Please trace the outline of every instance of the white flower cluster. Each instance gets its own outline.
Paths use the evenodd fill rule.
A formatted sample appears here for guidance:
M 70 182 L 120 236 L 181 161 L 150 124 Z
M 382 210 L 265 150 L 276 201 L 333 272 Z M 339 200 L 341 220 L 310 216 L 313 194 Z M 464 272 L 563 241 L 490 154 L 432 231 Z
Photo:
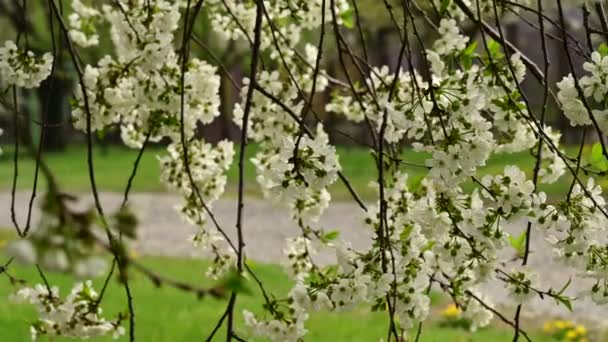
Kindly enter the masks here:
M 556 182 L 566 171 L 566 165 L 558 153 L 550 148 L 547 143 L 543 143 L 540 150 L 542 162 L 539 172 L 539 176 L 540 182 L 548 184 Z M 559 146 L 559 141 L 562 135 L 547 125 L 544 129 L 545 134 L 549 137 L 550 140 L 556 147 Z
M 63 336 L 85 339 L 103 336 L 110 334 L 117 338 L 124 334 L 125 330 L 121 325 L 122 317 L 109 321 L 102 317 L 102 311 L 98 302 L 99 295 L 94 289 L 91 281 L 75 284 L 68 296 L 63 300 L 59 295 L 59 289 L 55 287 L 49 288 L 43 284 L 38 284 L 32 288 L 22 288 L 10 298 L 19 303 L 28 303 L 36 306 L 40 318 L 30 326 L 32 340 L 38 340 L 38 336 L 45 335 L 50 337 Z
M 280 44 L 284 49 L 283 54 L 293 55 L 286 46 L 295 46 L 301 40 L 303 31 L 317 28 L 321 25 L 323 0 L 298 1 L 290 0 L 278 0 L 265 5 L 265 9 L 274 23 L 275 27 L 265 24 L 263 28 L 262 49 L 270 48 L 274 45 L 271 29 L 277 31 L 274 35 L 283 37 L 285 41 Z M 211 28 L 227 41 L 234 41 L 246 39 L 252 41 L 254 34 L 256 7 L 254 2 L 244 2 L 233 0 L 208 0 L 207 4 L 211 9 Z M 341 14 L 349 11 L 348 0 L 335 0 L 336 19 L 340 26 L 343 22 Z M 328 1 L 326 2 L 325 11 L 326 22 L 330 23 L 332 16 Z
M 524 303 L 536 296 L 535 289 L 538 289 L 540 285 L 538 274 L 527 268 L 523 268 L 521 269 L 516 269 L 509 273 L 506 280 L 507 286 L 511 292 L 510 293 L 515 303 Z
M 176 141 L 180 137 L 182 110 L 181 98 L 182 90 L 181 66 L 173 49 L 172 43 L 179 18 L 179 5 L 158 0 L 151 3 L 150 13 L 142 1 L 138 6 L 120 2 L 129 17 L 128 21 L 121 11 L 107 6 L 103 8 L 104 17 L 111 25 L 112 40 L 117 54 L 117 61 L 108 55 L 100 60 L 97 67 L 87 65 L 84 72 L 84 80 L 86 91 L 86 99 L 80 87 L 76 89 L 77 104 L 72 112 L 75 127 L 85 131 L 87 127 L 87 116 L 91 113 L 91 130 L 100 130 L 111 124 L 120 123 L 122 140 L 129 146 L 140 148 L 148 135 L 151 141 L 158 141 L 166 135 Z M 219 97 L 218 93 L 220 81 L 216 68 L 199 59 L 193 59 L 186 65 L 183 86 L 183 119 L 184 132 L 188 138 L 192 136 L 198 122 L 209 123 L 218 115 Z
M 73 13 L 68 16 L 70 29 L 68 33 L 71 40 L 79 46 L 86 48 L 86 47 L 97 46 L 99 43 L 99 36 L 96 29 L 96 22 L 100 17 L 100 12 L 94 8 L 86 6 L 79 0 L 73 0 L 72 5 Z
M 174 49 L 174 35 L 179 25 L 183 1 L 149 0 L 128 1 L 120 0 L 112 5 L 101 5 L 101 11 L 93 7 L 87 7 L 79 1 L 72 2 L 74 11 L 70 18 L 71 26 L 70 37 L 80 46 L 89 46 L 97 44 L 96 24 L 106 21 L 109 25 L 115 56 L 105 56 L 99 60 L 96 66 L 86 64 L 83 75 L 84 89 L 77 87 L 75 92 L 76 102 L 71 110 L 75 128 L 85 131 L 90 127 L 91 131 L 102 130 L 109 126 L 116 125 L 120 127 L 122 140 L 130 147 L 141 148 L 146 141 L 155 142 L 167 137 L 171 142 L 167 148 L 168 154 L 159 158 L 161 170 L 161 182 L 182 196 L 183 202 L 177 209 L 187 222 L 197 226 L 198 230 L 192 240 L 214 256 L 215 261 L 207 273 L 217 279 L 234 264 L 234 252 L 228 250 L 222 234 L 205 226 L 209 215 L 206 211 L 223 193 L 226 183 L 226 174 L 234 155 L 233 144 L 225 140 L 214 146 L 195 136 L 198 124 L 210 124 L 219 114 L 219 96 L 220 78 L 215 67 L 200 59 L 190 58 L 185 64 Z M 184 151 L 182 139 L 186 141 L 187 155 Z
M 13 41 L 9 40 L 5 42 L 3 47 L 0 47 L 0 79 L 6 86 L 14 86 L 26 88 L 37 88 L 50 74 L 53 62 L 53 57 L 51 53 L 45 53 L 41 56 L 37 56 L 31 51 L 21 51 Z
M 440 25 L 440 37 L 427 54 L 432 79 L 427 83 L 413 70 L 390 74 L 388 68 L 373 69 L 370 78 L 366 80 L 369 91 L 358 95 L 364 106 L 349 95 L 335 94 L 326 109 L 343 114 L 356 123 L 368 117 L 379 129 L 386 118 L 385 140 L 390 143 L 411 139 L 416 150 L 428 152 L 431 156 L 426 162 L 429 171 L 416 192 L 409 192 L 407 185 L 407 175 L 395 172 L 384 186 L 387 205 L 383 219 L 379 204 L 369 209 L 366 221 L 379 238 L 368 253 L 351 253 L 348 258 L 353 266 L 362 261 L 368 274 L 381 263 L 384 248 L 391 246 L 392 255 L 384 255 L 384 261 L 396 264 L 396 296 L 398 305 L 404 293 L 413 294 L 414 298 L 404 297 L 408 313 L 398 315 L 404 328 L 410 325 L 407 318 L 424 319 L 426 307 L 424 289 L 431 274 L 440 274 L 447 279 L 456 298 L 468 309 L 475 328 L 487 325 L 492 314 L 466 292 L 495 277 L 502 250 L 509 245 L 509 235 L 502 227 L 526 219 L 538 225 L 544 225 L 551 210 L 544 193 L 536 191 L 534 183 L 516 166 L 508 166 L 501 175 L 488 175 L 478 182 L 480 188 L 468 194 L 460 186 L 477 175 L 479 170 L 493 153 L 512 153 L 528 150 L 537 151 L 539 142 L 537 128 L 530 122 L 526 108 L 515 88 L 524 79 L 526 69 L 518 53 L 507 59 L 495 42 L 489 42 L 491 59 L 467 48 L 467 39 L 460 35 L 455 20 L 443 19 Z M 559 135 L 546 126 L 541 141 L 540 182 L 553 183 L 564 174 L 566 165 L 558 150 Z M 533 272 L 515 271 L 503 281 L 514 297 L 520 300 L 531 297 L 538 285 Z M 341 301 L 345 303 L 369 301 L 370 297 L 354 301 L 363 282 L 358 282 Z M 376 275 L 370 275 L 376 283 L 380 274 L 390 279 L 391 274 L 378 270 Z M 343 274 L 337 277 L 347 287 L 348 276 Z M 481 64 L 471 63 L 464 58 L 481 59 Z M 475 292 L 476 297 L 485 298 L 482 294 Z
M 434 51 L 440 55 L 446 55 L 451 53 L 455 51 L 461 51 L 465 49 L 469 38 L 460 34 L 460 30 L 455 19 L 442 19 L 439 26 L 438 31 L 441 37 L 435 41 L 433 47 Z
M 301 337 L 305 335 L 307 331 L 304 326 L 304 320 L 294 321 L 282 321 L 277 319 L 268 321 L 260 320 L 252 313 L 246 310 L 243 313 L 246 327 L 247 326 L 252 330 L 251 333 L 257 336 L 264 336 L 273 341 L 295 342 L 299 341 Z
M 605 288 L 608 283 L 608 263 L 605 257 L 608 250 L 608 241 L 605 236 L 608 220 L 602 211 L 606 209 L 606 203 L 600 186 L 596 185 L 594 179 L 590 177 L 584 191 L 580 184 L 575 184 L 569 198 L 559 203 L 555 206 L 545 206 L 538 214 L 538 226 L 547 230 L 546 239 L 553 249 L 558 260 L 579 270 L 585 270 L 580 274 L 584 277 L 595 279 L 596 283 L 588 293 L 594 301 L 600 304 L 608 303 L 608 293 Z
M 166 185 L 172 190 L 176 191 L 186 197 L 193 194 L 191 181 L 198 187 L 203 198 L 207 201 L 213 202 L 219 198 L 224 191 L 227 177 L 225 173 L 230 167 L 234 154 L 233 143 L 223 140 L 215 147 L 208 143 L 196 140 L 187 145 L 187 154 L 188 166 L 186 166 L 183 145 L 179 142 L 174 142 L 167 148 L 168 155 L 159 159 L 161 167 L 161 182 Z
M 574 78 L 571 74 L 565 77 L 561 81 L 557 83 L 559 90 L 557 94 L 561 107 L 565 115 L 573 126 L 584 126 L 592 124 L 592 114 L 603 134 L 608 134 L 608 109 L 606 109 L 608 89 L 608 56 L 601 55 L 600 52 L 594 51 L 591 55 L 591 61 L 583 63 L 583 68 L 590 74 L 581 77 L 578 83 L 586 99 L 582 99 L 576 86 L 576 82 Z M 585 103 L 590 107 L 591 114 L 585 105 Z
M 471 293 L 478 299 L 471 297 L 468 298 L 468 302 L 464 306 L 463 317 L 469 319 L 471 322 L 470 330 L 474 332 L 478 329 L 488 326 L 493 318 L 494 314 L 480 303 L 480 301 L 492 308 L 493 304 L 489 298 L 482 293 L 475 289 L 470 289 Z
M 287 258 L 285 265 L 286 272 L 293 278 L 298 279 L 305 279 L 313 268 L 313 264 L 311 258 L 315 251 L 310 240 L 304 237 L 296 237 L 294 238 L 287 239 L 285 249 L 284 247 L 283 253 Z
M 210 209 L 214 202 L 223 194 L 227 179 L 226 173 L 232 162 L 234 155 L 233 143 L 226 141 L 222 141 L 216 146 L 195 139 L 187 145 L 188 167 L 186 167 L 183 147 L 180 142 L 175 142 L 168 147 L 168 155 L 160 158 L 161 174 L 161 182 L 166 185 L 169 189 L 177 192 L 183 197 L 184 201 L 177 209 L 185 220 L 198 228 L 198 232 L 194 235 L 193 242 L 204 250 L 211 253 L 215 261 L 208 271 L 208 275 L 215 279 L 220 278 L 233 264 L 235 257 L 234 252 L 225 246 L 223 237 L 217 232 L 206 227 L 207 219 L 207 213 L 204 206 Z
M 264 162 L 254 160 L 254 164 L 258 167 L 259 181 L 266 191 L 279 198 L 293 198 L 306 199 L 310 194 L 325 190 L 330 185 L 336 181 L 340 167 L 335 149 L 329 142 L 328 136 L 323 130 L 322 125 L 318 125 L 315 138 L 310 138 L 306 136 L 285 138 L 277 153 L 268 157 Z
M 526 70 L 519 55 L 515 53 L 508 61 L 498 52 L 491 62 L 485 61 L 485 66 L 474 64 L 462 69 L 448 70 L 446 60 L 460 59 L 468 39 L 460 34 L 454 20 L 442 19 L 440 26 L 441 37 L 434 44 L 435 49 L 426 52 L 432 75 L 432 84 L 421 81 L 422 77 L 414 71 L 400 71 L 392 99 L 389 99 L 395 75 L 390 74 L 387 67 L 372 70 L 371 77 L 366 80 L 372 94 L 359 95 L 368 106 L 363 111 L 360 104 L 349 96 L 334 95 L 332 102 L 325 108 L 329 111 L 340 112 L 353 121 L 359 121 L 366 117 L 380 127 L 385 119 L 383 115 L 386 111 L 386 131 L 384 137 L 387 142 L 396 142 L 406 139 L 414 139 L 413 148 L 432 154 L 426 165 L 431 168 L 430 173 L 439 187 L 453 188 L 476 173 L 477 168 L 483 166 L 493 151 L 512 153 L 532 148 L 537 141 L 534 129 L 526 121 L 525 106 L 508 89 L 515 88 L 515 82 L 522 82 Z M 562 164 L 554 163 L 556 179 L 564 173 L 556 168 Z M 498 72 L 489 72 L 492 66 Z M 376 98 L 380 108 L 375 106 Z M 514 79 L 510 69 L 516 74 Z M 471 57 L 475 52 L 469 51 Z
M 494 6 L 496 5 L 500 15 L 504 8 L 493 0 L 462 0 L 462 4 L 468 8 L 473 13 L 476 19 L 479 7 L 482 16 L 494 16 Z M 454 0 L 433 0 L 435 8 L 444 9 L 445 11 L 444 15 L 454 18 L 461 22 L 470 19 Z M 513 5 L 509 6 L 509 10 L 517 12 L 522 9 L 516 4 L 527 6 L 533 4 L 532 0 L 512 0 Z

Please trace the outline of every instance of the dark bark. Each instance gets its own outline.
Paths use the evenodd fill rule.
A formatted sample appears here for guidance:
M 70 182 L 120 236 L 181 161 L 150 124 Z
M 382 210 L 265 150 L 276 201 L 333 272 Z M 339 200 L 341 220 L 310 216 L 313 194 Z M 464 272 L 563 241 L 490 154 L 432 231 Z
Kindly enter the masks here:
M 40 104 L 39 108 L 40 112 L 40 121 L 46 123 L 45 132 L 43 143 L 44 150 L 49 151 L 59 151 L 65 149 L 68 142 L 67 137 L 69 133 L 69 99 L 71 95 L 72 84 L 71 80 L 53 75 L 43 82 L 38 90 L 38 96 Z

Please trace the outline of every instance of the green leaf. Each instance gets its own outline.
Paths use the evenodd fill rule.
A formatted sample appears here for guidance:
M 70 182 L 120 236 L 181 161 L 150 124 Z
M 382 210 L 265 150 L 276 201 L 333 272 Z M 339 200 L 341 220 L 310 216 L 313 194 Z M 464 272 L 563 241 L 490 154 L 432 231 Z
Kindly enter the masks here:
M 603 153 L 603 149 L 600 143 L 595 143 L 592 148 L 591 153 L 591 155 L 589 161 L 592 166 L 600 170 L 601 171 L 608 171 L 608 160 L 604 157 Z
M 608 56 L 608 45 L 604 44 L 606 43 L 601 43 L 598 48 L 597 50 L 600 54 L 603 57 Z
M 474 54 L 477 48 L 478 43 L 476 42 L 478 41 L 473 41 L 473 42 L 469 44 L 465 50 L 463 50 L 462 54 L 468 56 L 470 56 Z
M 321 240 L 326 243 L 337 239 L 339 237 L 340 233 L 340 232 L 336 230 L 332 230 L 325 233 L 321 236 Z
M 474 55 L 477 47 L 477 41 L 473 41 L 472 43 L 468 45 L 466 49 L 462 51 L 461 56 L 461 58 L 460 58 L 464 68 L 468 70 L 472 66 L 473 58 Z
M 572 278 L 570 277 L 568 281 L 562 288 L 558 293 L 558 295 L 560 295 L 564 293 L 565 291 L 569 286 L 571 284 Z
M 246 279 L 235 269 L 233 269 L 221 280 L 220 285 L 224 288 L 232 292 L 237 293 L 241 293 L 247 295 L 253 295 L 253 291 L 249 287 L 246 282 Z
M 560 296 L 554 296 L 555 299 L 558 304 L 560 303 L 567 307 L 571 313 L 573 310 L 572 305 L 570 299 L 566 297 Z
M 442 0 L 440 6 L 440 14 L 444 14 L 447 10 L 450 4 L 451 4 L 451 0 Z
M 471 56 L 467 55 L 463 55 L 461 58 L 461 60 L 463 67 L 467 70 L 469 70 L 471 68 L 472 64 L 472 60 Z
M 525 253 L 527 235 L 525 230 L 518 236 L 517 237 L 509 236 L 509 240 L 510 244 L 516 251 L 519 257 L 523 257 Z
M 603 159 L 604 159 L 602 152 L 602 147 L 600 143 L 595 143 L 592 148 L 591 152 L 591 156 L 590 161 L 593 163 L 600 161 Z
M 353 8 L 349 8 L 349 9 L 340 13 L 340 17 L 342 21 L 343 26 L 350 29 L 354 28 L 355 17 L 354 15 L 355 13 Z
M 327 278 L 332 278 L 336 276 L 337 276 L 339 270 L 337 265 L 329 265 L 331 266 L 326 266 L 322 271 L 323 275 Z
M 502 59 L 503 55 L 502 51 L 501 44 L 496 41 L 490 38 L 487 42 L 487 48 L 491 56 L 495 59 Z
M 432 250 L 432 249 L 436 243 L 436 241 L 429 241 L 422 249 L 421 251 L 423 252 L 427 251 Z

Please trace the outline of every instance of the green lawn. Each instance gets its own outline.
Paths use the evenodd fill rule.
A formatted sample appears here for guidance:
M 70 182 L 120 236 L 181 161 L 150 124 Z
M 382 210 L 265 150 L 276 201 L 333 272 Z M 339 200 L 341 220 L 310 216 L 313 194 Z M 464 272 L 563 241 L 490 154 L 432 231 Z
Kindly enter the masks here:
M 137 341 L 194 341 L 203 340 L 209 333 L 225 309 L 226 301 L 207 298 L 199 300 L 195 296 L 166 287 L 157 288 L 145 278 L 136 273 L 131 280 L 136 312 Z M 385 336 L 387 326 L 385 313 L 371 313 L 365 307 L 353 312 L 339 314 L 321 313 L 313 315 L 308 323 L 309 332 L 305 341 L 378 341 Z M 5 299 L 16 290 L 3 275 L 0 279 L 0 333 L 3 341 L 25 341 L 29 339 L 29 323 L 35 316 L 35 311 L 28 304 L 12 304 Z M 166 275 L 202 286 L 213 284 L 203 278 L 206 262 L 198 260 L 152 257 L 145 257 L 140 261 L 149 267 Z M 425 326 L 424 341 L 510 341 L 512 333 L 506 327 L 497 324 L 494 328 L 482 330 L 474 334 L 465 331 L 440 327 L 436 324 L 430 323 Z M 290 286 L 280 267 L 269 265 L 254 265 L 255 270 L 270 291 L 282 295 L 286 293 Z M 104 312 L 109 316 L 121 311 L 126 311 L 126 303 L 123 290 L 117 282 L 112 282 L 103 304 Z M 12 274 L 33 284 L 41 282 L 35 268 L 15 265 L 10 268 Z M 48 273 L 49 282 L 59 286 L 63 295 L 70 289 L 73 279 L 65 275 Z M 260 296 L 243 296 L 238 299 L 238 313 L 245 307 L 259 311 L 261 303 Z M 534 333 L 534 341 L 552 341 L 546 337 Z M 239 313 L 238 327 L 242 335 L 246 335 Z M 94 280 L 95 288 L 99 289 L 102 279 Z M 224 340 L 223 334 L 219 334 L 215 340 L 220 341 Z M 434 298 L 435 308 L 440 300 Z
M 137 151 L 111 145 L 104 154 L 98 147 L 94 151 L 94 159 L 96 182 L 100 190 L 123 192 L 137 155 Z M 87 156 L 86 147 L 81 146 L 71 146 L 64 152 L 43 154 L 63 188 L 68 191 L 90 191 L 90 186 L 87 165 Z M 367 185 L 376 178 L 376 169 L 369 151 L 359 148 L 337 147 L 344 173 L 358 193 L 364 198 L 371 199 L 375 195 L 373 189 Z M 143 155 L 132 190 L 136 192 L 158 192 L 165 190 L 159 182 L 159 170 L 157 156 L 163 153 L 163 148 L 149 148 Z M 531 173 L 535 161 L 528 152 L 512 154 L 505 154 L 494 157 L 482 170 L 482 174 L 489 173 L 493 174 L 500 173 L 506 165 L 514 164 Z M 0 190 L 7 190 L 12 186 L 13 172 L 12 147 L 3 145 L 4 154 L 0 156 Z M 35 161 L 24 153 L 19 159 L 19 170 L 18 189 L 32 189 Z M 564 177 L 557 183 L 550 185 L 543 185 L 540 189 L 547 192 L 550 197 L 557 197 L 566 193 L 571 177 Z M 245 172 L 247 181 L 246 192 L 250 195 L 259 196 L 260 194 L 255 178 L 255 168 L 248 162 Z M 427 154 L 418 153 L 408 149 L 403 154 L 403 159 L 409 163 L 424 164 Z M 345 186 L 339 181 L 330 188 L 335 199 L 348 200 L 350 196 Z M 417 182 L 427 172 L 423 168 L 404 165 L 403 170 L 409 173 L 411 182 Z M 228 193 L 234 192 L 238 177 L 236 161 L 229 172 Z M 248 158 L 255 153 L 256 147 L 252 146 L 248 150 Z M 569 155 L 575 155 L 576 148 L 568 148 Z M 471 183 L 465 184 L 465 188 L 471 188 Z

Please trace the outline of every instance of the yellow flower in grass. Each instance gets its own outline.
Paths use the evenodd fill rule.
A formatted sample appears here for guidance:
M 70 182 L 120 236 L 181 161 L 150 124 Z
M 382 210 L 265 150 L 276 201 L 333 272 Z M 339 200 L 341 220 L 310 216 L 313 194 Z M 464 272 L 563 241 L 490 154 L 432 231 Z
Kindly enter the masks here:
M 129 256 L 133 259 L 138 259 L 140 255 L 139 254 L 136 250 L 133 249 L 129 251 Z
M 577 334 L 576 330 L 568 330 L 565 336 L 565 340 L 567 341 L 574 340 L 578 337 L 578 332 Z
M 570 321 L 562 320 L 556 320 L 554 323 L 556 329 L 561 330 L 563 330 L 574 327 L 574 323 Z
M 586 335 L 587 331 L 586 327 L 585 327 L 582 325 L 577 325 L 575 328 L 575 332 L 576 330 L 577 334 L 581 336 Z
M 454 304 L 450 304 L 443 310 L 442 310 L 441 314 L 444 318 L 449 319 L 455 319 L 459 318 L 461 314 L 461 310 Z
M 543 332 L 548 333 L 552 333 L 554 329 L 554 322 L 550 321 L 546 322 L 545 322 L 543 326 Z

